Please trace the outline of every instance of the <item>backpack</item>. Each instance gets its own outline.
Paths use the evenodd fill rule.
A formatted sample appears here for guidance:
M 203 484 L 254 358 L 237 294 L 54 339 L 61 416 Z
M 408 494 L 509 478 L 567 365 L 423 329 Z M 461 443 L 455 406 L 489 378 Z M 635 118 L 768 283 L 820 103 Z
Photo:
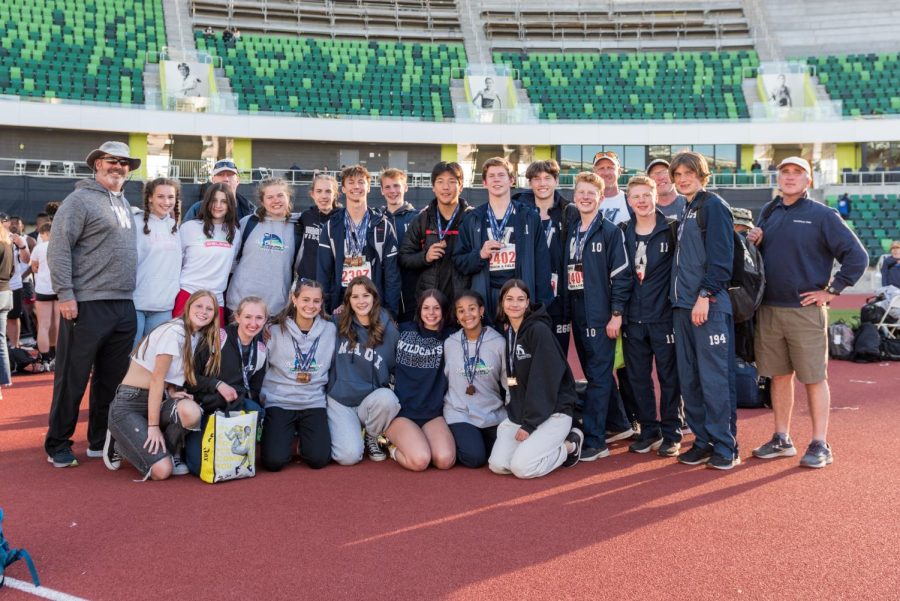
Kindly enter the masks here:
M 876 362 L 881 360 L 881 337 L 877 328 L 874 324 L 868 323 L 862 323 L 855 334 L 853 360 L 860 363 L 871 362 Z
M 900 361 L 900 339 L 883 337 L 881 340 L 881 345 L 880 347 L 882 359 L 893 361 Z
M 733 231 L 733 253 L 732 274 L 728 290 L 731 301 L 733 320 L 735 324 L 752 319 L 761 303 L 765 289 L 765 275 L 763 262 L 758 249 L 748 243 L 743 235 Z M 704 195 L 691 210 L 696 211 L 697 215 L 697 222 L 702 234 L 706 233 L 705 220 L 700 211 L 706 198 Z M 767 207 L 763 214 L 762 218 L 767 217 L 775 207 Z
M 874 324 L 880 322 L 884 316 L 886 312 L 884 308 L 878 305 L 879 302 L 885 300 L 883 295 L 867 298 L 866 304 L 860 309 L 860 322 Z
M 736 403 L 738 408 L 758 408 L 771 407 L 771 403 L 768 378 L 759 376 L 755 365 L 738 358 L 736 362 Z
M 12 549 L 3 534 L 2 530 L 3 510 L 0 508 L 0 588 L 2 588 L 5 578 L 5 569 L 13 563 L 20 559 L 24 559 L 30 572 L 32 580 L 35 586 L 40 586 L 39 578 L 32 559 L 27 551 L 23 549 Z
M 829 355 L 832 359 L 843 360 L 853 360 L 854 351 L 855 335 L 852 328 L 842 320 L 838 320 L 833 324 L 829 326 L 828 333 L 828 345 Z
M 252 214 L 248 219 L 245 225 L 241 232 L 241 246 L 236 257 L 235 262 L 239 262 L 243 254 L 245 246 L 252 232 L 259 223 L 259 218 L 256 214 Z M 292 267 L 295 271 L 297 267 L 296 263 L 301 246 L 305 227 L 297 215 L 297 219 L 294 223 L 294 254 L 292 263 Z

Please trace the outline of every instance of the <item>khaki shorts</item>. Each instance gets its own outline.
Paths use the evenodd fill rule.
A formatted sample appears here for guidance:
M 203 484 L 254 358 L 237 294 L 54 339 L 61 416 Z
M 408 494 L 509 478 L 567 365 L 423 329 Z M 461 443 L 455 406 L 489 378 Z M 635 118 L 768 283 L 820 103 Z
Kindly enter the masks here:
M 771 377 L 796 373 L 797 379 L 804 384 L 814 384 L 827 379 L 828 344 L 827 335 L 827 308 L 814 305 L 803 307 L 781 307 L 762 305 L 756 314 L 755 346 L 756 363 L 759 375 Z

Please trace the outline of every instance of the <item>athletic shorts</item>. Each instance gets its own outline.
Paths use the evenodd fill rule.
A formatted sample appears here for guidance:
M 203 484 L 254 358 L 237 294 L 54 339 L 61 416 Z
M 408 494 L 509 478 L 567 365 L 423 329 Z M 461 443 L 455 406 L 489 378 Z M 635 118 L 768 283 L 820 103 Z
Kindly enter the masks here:
M 45 302 L 51 302 L 58 301 L 58 295 L 54 294 L 46 294 L 36 293 L 35 298 L 36 301 Z
M 782 307 L 763 305 L 758 309 L 754 344 L 757 367 L 759 375 L 770 377 L 786 375 L 796 373 L 797 379 L 804 384 L 814 384 L 827 379 L 828 346 L 827 326 L 828 322 L 827 308 L 814 305 L 803 307 Z
M 13 308 L 8 312 L 7 319 L 18 319 L 22 316 L 23 302 L 23 292 L 22 288 L 12 291 L 13 301 Z

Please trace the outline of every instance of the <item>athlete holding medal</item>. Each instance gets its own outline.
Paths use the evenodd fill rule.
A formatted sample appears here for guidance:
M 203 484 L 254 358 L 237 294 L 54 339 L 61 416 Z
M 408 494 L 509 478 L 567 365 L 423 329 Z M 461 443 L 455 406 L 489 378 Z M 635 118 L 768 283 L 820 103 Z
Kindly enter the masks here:
M 294 439 L 299 439 L 299 455 L 301 460 L 313 469 L 324 467 L 331 458 L 331 440 L 326 411 L 326 386 L 331 368 L 337 336 L 336 326 L 324 317 L 322 308 L 324 297 L 322 287 L 318 282 L 301 278 L 292 290 L 288 304 L 275 318 L 269 329 L 268 365 L 261 392 L 266 408 L 266 420 L 262 438 L 262 465 L 268 471 L 279 471 L 292 460 Z

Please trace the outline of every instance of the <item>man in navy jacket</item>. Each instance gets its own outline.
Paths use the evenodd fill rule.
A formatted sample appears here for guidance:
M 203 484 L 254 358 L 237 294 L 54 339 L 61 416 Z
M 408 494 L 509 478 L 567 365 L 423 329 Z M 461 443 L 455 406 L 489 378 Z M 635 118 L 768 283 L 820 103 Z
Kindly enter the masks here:
M 500 288 L 510 278 L 523 279 L 533 292 L 535 303 L 549 305 L 552 300 L 550 256 L 546 241 L 542 234 L 540 217 L 537 210 L 523 203 L 511 200 L 510 191 L 515 180 L 512 166 L 504 157 L 494 157 L 485 162 L 482 173 L 489 197 L 488 202 L 467 213 L 462 225 L 459 243 L 454 247 L 453 262 L 462 274 L 472 276 L 472 289 L 480 293 L 486 301 L 486 319 L 492 322 L 496 315 Z
M 741 462 L 737 452 L 734 329 L 728 287 L 731 279 L 734 248 L 733 221 L 730 209 L 722 198 L 704 189 L 711 175 L 705 158 L 698 153 L 685 151 L 674 156 L 670 165 L 670 174 L 678 190 L 688 200 L 684 218 L 679 227 L 670 293 L 673 308 L 678 373 L 687 421 L 696 438 L 693 447 L 678 457 L 678 462 L 689 465 L 706 464 L 710 467 L 728 470 Z
M 809 198 L 806 193 L 811 183 L 810 163 L 800 157 L 788 157 L 778 165 L 778 184 L 782 194 L 764 207 L 758 225 L 748 235 L 748 240 L 759 246 L 765 266 L 767 282 L 761 306 L 757 314 L 755 350 L 759 374 L 772 377 L 772 399 L 776 433 L 769 442 L 753 450 L 754 456 L 765 459 L 797 455 L 789 434 L 790 419 L 794 401 L 794 374 L 805 385 L 812 422 L 812 440 L 800 463 L 802 467 L 821 468 L 833 462 L 833 455 L 826 439 L 830 404 L 830 392 L 827 381 L 827 331 L 828 323 L 827 304 L 864 274 L 868 261 L 867 251 L 836 211 Z M 832 269 L 835 259 L 842 265 L 832 277 Z
M 347 283 L 355 277 L 365 275 L 373 281 L 380 294 L 383 305 L 397 317 L 400 305 L 401 281 L 397 259 L 398 246 L 394 226 L 380 211 L 367 208 L 367 198 L 370 188 L 371 177 L 367 169 L 359 164 L 343 169 L 341 176 L 341 185 L 346 198 L 346 207 L 335 211 L 322 228 L 318 256 L 317 280 L 322 284 L 326 311 L 331 313 L 340 306 Z

